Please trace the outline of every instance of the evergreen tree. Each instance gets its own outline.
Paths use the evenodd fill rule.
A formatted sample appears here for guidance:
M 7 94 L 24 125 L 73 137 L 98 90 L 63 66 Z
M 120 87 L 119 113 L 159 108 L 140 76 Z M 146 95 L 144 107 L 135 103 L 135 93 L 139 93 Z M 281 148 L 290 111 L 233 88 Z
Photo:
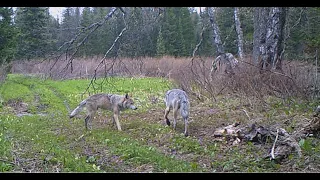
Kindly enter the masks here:
M 0 66 L 5 63 L 9 62 L 13 59 L 16 52 L 16 40 L 17 32 L 15 27 L 12 22 L 13 9 L 12 8 L 4 7 L 0 7 Z
M 203 12 L 200 13 L 201 19 L 200 24 L 199 22 L 198 36 L 199 36 L 202 30 L 200 27 L 204 26 L 205 28 L 205 29 L 202 36 L 202 43 L 198 50 L 200 55 L 203 56 L 212 56 L 216 55 L 216 48 L 213 44 L 213 31 L 211 26 L 209 23 L 209 19 L 207 9 L 206 7 Z M 196 42 L 199 42 L 201 37 L 198 37 L 198 41 Z
M 122 56 L 131 57 L 138 57 L 143 56 L 143 38 L 144 36 L 142 31 L 144 31 L 143 24 L 143 22 L 141 8 L 127 8 L 126 10 L 127 14 L 127 18 L 126 20 L 128 29 L 122 38 L 124 43 L 121 46 L 121 50 L 122 48 L 121 54 Z
M 90 36 L 90 40 L 89 40 L 92 44 L 93 48 L 92 51 L 93 55 L 99 55 L 101 56 L 110 48 L 112 39 L 111 40 L 110 33 L 110 26 L 107 21 L 106 24 L 105 24 L 100 27 Z M 110 8 L 102 7 L 94 7 L 92 13 L 93 11 L 93 21 L 95 22 L 99 22 L 104 19 Z
M 73 24 L 74 11 L 72 7 L 67 7 L 67 8 L 63 10 L 62 15 L 62 21 L 60 27 L 59 44 L 60 45 L 65 44 L 63 43 L 70 41 L 73 37 L 74 39 L 75 33 L 76 35 L 76 30 Z
M 166 52 L 165 47 L 164 41 L 161 30 L 160 28 L 159 34 L 157 40 L 157 53 L 156 55 L 160 57 L 165 55 Z
M 82 29 L 86 28 L 92 24 L 93 22 L 93 17 L 92 12 L 90 7 L 85 7 L 82 12 L 81 20 L 80 24 Z M 80 52 L 85 56 L 89 56 L 93 55 L 93 43 L 90 35 L 90 38 L 88 38 L 82 47 Z M 88 31 L 84 33 L 89 33 L 89 31 Z M 84 37 L 80 38 L 81 39 Z M 83 36 L 85 36 L 84 34 Z
M 177 47 L 178 43 L 178 20 L 174 12 L 174 8 L 165 8 L 165 11 L 163 20 L 161 28 L 163 33 L 163 38 L 165 43 L 165 47 L 167 55 L 171 55 L 177 57 L 179 54 Z
M 50 35 L 48 31 L 48 14 L 47 16 L 48 8 L 46 7 L 20 7 L 22 8 L 17 8 L 17 12 L 15 22 L 19 30 L 18 41 L 17 58 L 23 58 L 27 59 L 43 57 L 48 53 L 48 49 L 50 49 Z
M 142 52 L 143 56 L 155 56 L 157 51 L 157 41 L 159 29 L 159 19 L 160 21 L 162 15 L 160 15 L 158 10 L 154 10 L 157 8 L 144 7 L 142 9 L 141 7 L 142 15 L 142 31 L 140 32 L 142 36 L 141 43 L 143 51 Z
M 55 19 L 51 14 L 50 16 L 49 9 L 47 9 L 46 12 L 46 18 L 48 22 L 47 23 L 48 28 L 47 26 L 48 40 L 48 45 L 47 54 L 50 53 L 57 51 L 57 50 L 59 47 L 58 41 L 59 37 L 59 27 L 60 29 L 59 19 Z
M 320 43 L 320 35 L 319 31 L 320 27 L 319 21 L 320 21 L 320 7 L 290 7 L 288 10 L 288 18 L 286 26 L 286 49 L 285 54 L 288 59 L 294 59 L 303 60 L 307 59 L 314 60 L 314 57 L 316 49 L 319 49 Z
M 181 31 L 182 37 L 184 41 L 184 45 L 183 48 L 185 48 L 184 51 L 183 56 L 191 56 L 195 47 L 196 44 L 195 39 L 195 33 L 196 25 L 195 27 L 192 21 L 191 14 L 190 10 L 186 7 L 183 7 L 179 10 L 181 11 L 180 15 L 181 27 Z

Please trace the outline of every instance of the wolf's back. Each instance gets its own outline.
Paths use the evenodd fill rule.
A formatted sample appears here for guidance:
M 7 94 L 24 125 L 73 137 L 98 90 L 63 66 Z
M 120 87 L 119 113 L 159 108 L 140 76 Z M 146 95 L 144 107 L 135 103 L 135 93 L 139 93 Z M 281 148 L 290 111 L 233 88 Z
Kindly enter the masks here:
M 171 89 L 166 92 L 165 102 L 166 100 L 166 106 L 171 106 L 178 101 L 180 102 L 180 107 L 181 115 L 185 118 L 187 118 L 189 115 L 189 102 L 188 97 L 185 91 L 184 91 L 180 89 Z
M 72 118 L 80 112 L 83 108 L 87 101 L 86 99 L 81 102 L 80 103 L 75 109 L 71 112 L 69 117 Z

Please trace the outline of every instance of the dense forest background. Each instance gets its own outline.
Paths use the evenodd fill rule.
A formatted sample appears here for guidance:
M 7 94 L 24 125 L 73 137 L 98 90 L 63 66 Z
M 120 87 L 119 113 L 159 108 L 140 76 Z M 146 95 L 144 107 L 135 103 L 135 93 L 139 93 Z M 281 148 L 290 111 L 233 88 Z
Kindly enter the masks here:
M 143 7 L 135 8 L 125 8 L 126 16 L 124 22 L 121 13 L 115 13 L 112 18 L 88 36 L 75 56 L 80 57 L 100 56 L 105 54 L 123 28 L 127 25 L 127 30 L 112 50 L 106 57 L 127 57 L 131 58 L 142 57 L 157 57 L 165 55 L 177 57 L 191 57 L 196 44 L 200 41 L 202 29 L 204 29 L 202 43 L 198 50 L 198 54 L 205 57 L 218 56 L 216 48 L 212 42 L 214 33 L 210 25 L 208 14 L 204 8 L 199 14 L 194 8 L 182 7 L 165 7 L 161 8 Z M 62 11 L 62 20 L 49 14 L 49 7 L 20 7 L 16 8 L 0 7 L 0 35 L 0 64 L 14 60 L 27 60 L 47 57 L 61 49 L 62 45 L 76 37 L 83 31 L 91 31 L 87 27 L 102 20 L 110 12 L 111 7 L 67 7 Z M 320 7 L 291 7 L 287 9 L 284 42 L 285 49 L 283 58 L 287 60 L 314 60 L 316 51 L 320 44 L 320 35 L 319 31 Z M 225 51 L 237 55 L 238 51 L 237 44 L 237 34 L 235 24 L 233 7 L 217 7 L 215 11 L 215 17 L 221 33 L 221 38 Z M 243 33 L 243 47 L 245 55 L 252 55 L 254 27 L 254 7 L 239 7 L 239 16 Z
M 320 44 L 320 7 L 204 7 L 198 12 L 195 7 L 66 7 L 58 17 L 52 17 L 49 7 L 0 7 L 0 123 L 3 127 L 0 136 L 0 171 L 29 172 L 215 172 L 319 172 L 320 166 L 319 146 L 320 126 L 320 85 L 318 55 Z M 120 133 L 112 127 L 111 112 L 98 112 L 93 131 L 84 131 L 83 120 L 69 118 L 70 112 L 86 97 L 101 92 L 108 93 L 131 94 L 139 108 L 135 111 L 127 111 L 120 116 L 124 131 Z M 190 100 L 190 137 L 179 136 L 185 126 L 179 122 L 176 131 L 165 123 L 163 98 L 167 89 L 178 88 L 186 91 Z

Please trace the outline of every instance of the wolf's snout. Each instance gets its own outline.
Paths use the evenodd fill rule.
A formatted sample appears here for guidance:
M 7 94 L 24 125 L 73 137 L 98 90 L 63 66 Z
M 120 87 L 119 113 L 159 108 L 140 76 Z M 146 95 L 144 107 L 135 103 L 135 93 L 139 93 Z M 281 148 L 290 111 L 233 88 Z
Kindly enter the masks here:
M 135 110 L 138 109 L 136 106 L 131 106 L 131 109 Z

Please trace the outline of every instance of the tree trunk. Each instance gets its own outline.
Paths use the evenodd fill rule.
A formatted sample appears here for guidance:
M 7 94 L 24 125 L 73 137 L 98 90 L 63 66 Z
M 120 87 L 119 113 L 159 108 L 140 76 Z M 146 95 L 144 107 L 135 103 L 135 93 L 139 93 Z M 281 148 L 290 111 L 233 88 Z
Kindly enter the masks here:
M 267 23 L 269 11 L 270 8 L 268 7 L 257 7 L 256 9 L 255 7 L 255 11 L 254 15 L 257 16 L 253 19 L 257 22 L 255 22 L 254 33 L 256 35 L 255 38 L 258 38 L 253 41 L 257 43 L 255 44 L 254 45 L 254 58 L 256 63 L 258 63 L 261 69 L 265 69 L 267 67 L 266 58 L 266 41 L 267 27 Z
M 256 63 L 256 66 L 259 62 L 260 51 L 259 48 L 260 45 L 259 40 L 259 30 L 260 32 L 259 23 L 259 8 L 255 7 L 257 8 L 254 8 L 254 12 L 253 19 L 254 17 L 253 21 L 254 25 L 253 44 L 253 52 L 252 57 L 253 55 L 253 61 L 255 65 Z
M 234 14 L 236 29 L 237 34 L 238 38 L 238 53 L 241 60 L 243 57 L 243 32 L 241 26 L 239 14 L 239 9 L 240 8 L 236 7 L 234 9 Z
M 217 48 L 217 51 L 218 57 L 212 61 L 211 69 L 210 74 L 210 79 L 212 76 L 213 71 L 217 70 L 218 69 L 217 64 L 225 64 L 226 66 L 224 71 L 225 73 L 233 75 L 234 74 L 234 70 L 233 70 L 238 64 L 238 60 L 230 53 L 226 53 L 224 49 L 224 47 L 221 40 L 220 31 L 217 23 L 215 17 L 215 9 L 212 7 L 208 7 L 207 10 L 209 18 L 213 31 L 213 42 Z M 211 78 L 210 82 L 212 80 Z
M 217 49 L 218 55 L 220 55 L 224 53 L 224 48 L 221 40 L 220 31 L 215 19 L 215 9 L 212 7 L 208 7 L 207 10 L 209 17 L 210 22 L 213 30 L 214 44 L 216 45 Z
M 274 7 L 270 9 L 268 21 L 267 26 L 266 45 L 267 49 L 266 56 L 267 63 L 270 65 L 269 68 L 276 69 L 282 71 L 282 55 L 284 51 L 284 45 L 283 41 L 284 37 L 284 28 L 286 16 L 286 8 L 284 7 Z
M 254 41 L 253 56 L 254 62 L 260 66 L 261 70 L 264 69 L 270 70 L 273 69 L 282 70 L 282 58 L 284 50 L 284 28 L 286 17 L 286 8 L 282 7 L 256 7 L 254 13 Z
M 277 51 L 276 59 L 274 59 L 275 69 L 278 70 L 282 71 L 282 62 L 284 51 L 285 51 L 284 46 L 285 31 L 283 30 L 285 29 L 286 17 L 288 8 L 284 7 L 279 7 L 279 28 L 277 33 L 278 43 L 276 49 L 277 47 Z

